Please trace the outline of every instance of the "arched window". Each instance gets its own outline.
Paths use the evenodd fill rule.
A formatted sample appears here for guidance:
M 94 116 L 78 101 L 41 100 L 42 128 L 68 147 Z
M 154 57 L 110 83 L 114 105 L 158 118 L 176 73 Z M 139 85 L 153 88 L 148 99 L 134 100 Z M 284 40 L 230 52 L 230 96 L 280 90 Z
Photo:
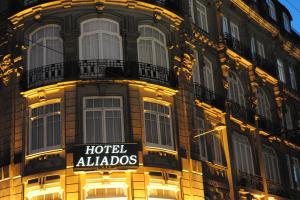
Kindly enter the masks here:
M 143 26 L 139 26 L 139 31 L 140 35 L 138 39 L 138 58 L 139 62 L 141 62 L 155 65 L 164 67 L 168 67 L 168 55 L 165 36 L 161 31 L 154 27 L 147 25 L 141 25 Z
M 90 19 L 85 21 L 81 23 L 81 34 L 79 39 L 80 51 L 80 59 L 86 60 L 95 59 L 110 59 L 121 60 L 123 56 L 122 55 L 122 39 L 120 35 L 119 28 L 119 24 L 112 20 L 103 18 L 99 19 L 98 17 L 94 19 Z
M 263 148 L 264 152 L 264 156 L 266 172 L 267 179 L 277 183 L 280 183 L 280 176 L 278 163 L 278 159 L 276 153 L 273 148 L 272 148 L 265 146 Z
M 266 2 L 268 6 L 269 10 L 269 14 L 270 16 L 273 20 L 277 20 L 275 7 L 273 1 L 271 0 L 266 0 Z
M 252 150 L 251 146 L 247 137 L 242 135 L 235 132 L 234 132 L 233 136 L 233 140 L 235 157 L 236 165 L 239 174 L 240 173 L 254 174 L 254 170 L 253 159 Z
M 244 90 L 241 82 L 237 75 L 233 72 L 230 72 L 228 79 L 229 86 L 228 97 L 228 98 L 236 103 L 241 104 L 239 105 L 245 106 L 245 103 Z
M 60 32 L 61 30 L 60 26 L 52 24 L 51 25 L 47 25 L 39 28 L 30 34 L 29 38 L 30 42 L 29 41 L 28 60 L 28 69 L 32 69 L 51 64 L 63 62 L 63 42 L 60 36 Z
M 257 109 L 257 113 L 262 116 L 266 117 L 266 118 L 271 120 L 271 115 L 270 106 L 267 95 L 265 93 L 263 89 L 259 88 L 258 87 L 257 94 L 257 98 L 258 102 Z
M 208 58 L 204 57 L 204 65 L 203 69 L 204 79 L 204 83 L 207 88 L 212 91 L 214 91 L 214 82 L 213 73 L 212 64 L 210 60 Z

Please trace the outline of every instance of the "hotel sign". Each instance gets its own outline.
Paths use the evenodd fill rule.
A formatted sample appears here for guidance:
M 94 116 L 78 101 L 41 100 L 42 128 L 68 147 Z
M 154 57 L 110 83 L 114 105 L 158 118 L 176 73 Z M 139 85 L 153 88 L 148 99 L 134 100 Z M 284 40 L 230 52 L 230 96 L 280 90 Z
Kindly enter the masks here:
M 92 170 L 102 168 L 127 168 L 138 167 L 138 151 L 137 144 L 129 143 L 122 143 L 118 144 L 108 144 L 88 145 L 84 145 L 74 146 L 73 161 L 75 170 Z

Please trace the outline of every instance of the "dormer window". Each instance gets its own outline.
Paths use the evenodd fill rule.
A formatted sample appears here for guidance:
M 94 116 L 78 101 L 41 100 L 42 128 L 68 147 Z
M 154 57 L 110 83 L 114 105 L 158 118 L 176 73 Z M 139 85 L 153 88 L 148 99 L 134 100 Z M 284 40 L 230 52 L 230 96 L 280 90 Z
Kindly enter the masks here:
M 291 32 L 291 29 L 290 22 L 289 18 L 286 13 L 283 13 L 283 17 L 284 27 L 286 31 Z
M 274 4 L 272 0 L 266 0 L 266 2 L 268 6 L 269 10 L 269 14 L 272 19 L 276 21 L 277 20 L 275 7 Z

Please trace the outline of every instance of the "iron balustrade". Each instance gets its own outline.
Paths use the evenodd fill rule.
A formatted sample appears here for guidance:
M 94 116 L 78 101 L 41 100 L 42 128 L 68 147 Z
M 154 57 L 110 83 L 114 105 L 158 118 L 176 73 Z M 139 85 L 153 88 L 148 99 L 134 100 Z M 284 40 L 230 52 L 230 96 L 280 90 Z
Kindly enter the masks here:
M 227 33 L 223 35 L 226 45 L 231 49 L 240 55 L 250 60 L 252 56 L 251 55 L 251 51 L 249 47 L 247 46 L 250 46 L 243 43 L 228 33 Z
M 269 74 L 273 76 L 273 77 L 277 77 L 278 76 L 277 73 L 276 65 L 269 60 L 256 53 L 252 55 L 252 60 L 255 66 L 256 66 L 267 72 Z
M 225 99 L 224 96 L 221 95 L 216 93 L 216 92 L 209 89 L 205 86 L 202 85 L 198 83 L 194 83 L 194 94 L 195 98 L 199 100 L 214 106 L 215 107 L 219 109 L 224 110 Z
M 238 176 L 238 180 L 237 182 L 240 187 L 249 188 L 251 188 L 257 190 L 263 191 L 263 181 L 261 177 L 257 175 L 250 174 L 243 172 L 239 171 Z
M 273 121 L 269 119 L 268 120 L 265 116 L 259 115 L 257 113 L 258 119 L 258 127 L 263 130 L 268 132 L 272 132 L 271 133 L 276 135 L 280 134 L 281 128 L 281 123 L 277 120 L 273 120 Z
M 255 124 L 255 110 L 250 108 L 246 108 L 245 106 L 240 105 L 240 104 L 229 99 L 227 99 L 226 103 L 228 111 L 229 114 L 238 119 L 240 119 L 249 123 L 254 124 Z
M 271 181 L 273 180 L 267 180 L 268 191 L 270 194 L 286 197 L 288 196 L 288 194 L 286 190 L 281 184 L 282 183 Z
M 118 60 L 100 59 L 98 60 L 83 60 L 59 63 L 44 66 L 33 69 L 26 71 L 22 74 L 21 85 L 21 90 L 26 90 L 51 84 L 63 81 L 82 80 L 116 80 L 114 79 L 123 80 L 121 79 L 130 80 L 140 80 L 169 87 L 175 88 L 177 84 L 177 77 L 175 73 L 167 68 L 146 63 Z

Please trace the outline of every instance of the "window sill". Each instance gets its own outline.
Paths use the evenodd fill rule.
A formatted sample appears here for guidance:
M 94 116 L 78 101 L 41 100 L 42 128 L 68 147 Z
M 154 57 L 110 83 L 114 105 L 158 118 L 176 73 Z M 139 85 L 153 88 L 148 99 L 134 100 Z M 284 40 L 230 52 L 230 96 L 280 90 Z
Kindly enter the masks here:
M 64 150 L 60 148 L 60 145 L 58 148 L 54 149 L 47 150 L 34 153 L 30 154 L 25 156 L 25 159 L 28 160 L 36 158 L 41 156 L 45 156 L 50 155 L 59 154 L 64 151 Z
M 178 154 L 177 151 L 170 149 L 173 147 L 166 147 L 158 146 L 158 145 L 156 146 L 151 144 L 151 147 L 149 144 L 145 146 L 145 150 L 148 151 L 156 152 L 160 152 L 169 154 L 176 155 Z

